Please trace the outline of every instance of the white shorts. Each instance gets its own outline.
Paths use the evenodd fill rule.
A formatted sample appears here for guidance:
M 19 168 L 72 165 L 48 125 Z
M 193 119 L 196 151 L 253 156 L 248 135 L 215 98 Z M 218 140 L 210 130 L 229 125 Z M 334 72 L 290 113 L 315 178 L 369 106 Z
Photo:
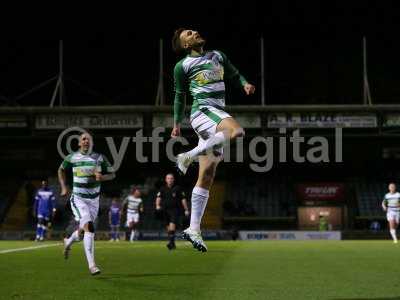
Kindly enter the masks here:
M 73 213 L 75 217 L 75 220 L 79 222 L 80 229 L 81 227 L 82 229 L 84 225 L 89 222 L 93 222 L 94 223 L 97 217 L 99 209 L 99 200 L 91 200 L 77 199 L 76 197 L 72 196 L 70 200 Z
M 190 119 L 190 123 L 192 127 L 198 136 L 199 140 L 198 145 L 204 144 L 209 137 L 215 135 L 218 124 L 224 119 L 232 117 L 229 114 L 222 110 L 210 106 L 206 106 L 201 108 L 200 110 L 191 115 Z M 223 153 L 223 146 L 214 149 L 214 154 L 220 157 Z
M 128 227 L 131 222 L 138 223 L 140 218 L 140 217 L 139 213 L 127 213 L 127 215 L 126 226 Z
M 399 223 L 400 219 L 400 212 L 394 211 L 390 211 L 390 209 L 387 213 L 387 220 L 390 221 L 396 221 L 394 222 Z

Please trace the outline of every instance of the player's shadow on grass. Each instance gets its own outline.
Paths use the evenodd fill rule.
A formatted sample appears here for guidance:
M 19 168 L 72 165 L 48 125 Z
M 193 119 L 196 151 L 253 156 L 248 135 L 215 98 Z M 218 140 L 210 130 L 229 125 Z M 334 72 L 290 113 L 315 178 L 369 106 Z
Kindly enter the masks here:
M 157 277 L 195 277 L 219 275 L 215 273 L 132 273 L 130 274 L 110 274 L 102 275 L 96 279 L 101 280 L 108 280 L 126 278 L 136 278 Z

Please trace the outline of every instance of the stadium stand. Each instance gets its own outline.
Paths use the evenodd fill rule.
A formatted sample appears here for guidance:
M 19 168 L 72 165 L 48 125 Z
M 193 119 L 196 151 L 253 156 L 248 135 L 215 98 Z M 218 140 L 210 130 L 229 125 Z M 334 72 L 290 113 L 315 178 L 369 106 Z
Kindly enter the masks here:
M 2 183 L 0 186 L 0 225 L 2 224 L 9 210 L 15 199 L 15 196 L 20 185 L 20 180 L 19 180 L 15 178 L 11 178 L 5 179 L 6 178 L 2 179 Z
M 231 182 L 231 187 L 227 198 L 224 204 L 224 216 L 247 216 L 270 217 L 285 217 L 294 216 L 296 212 L 295 207 L 296 209 L 295 197 L 292 189 L 292 185 L 288 183 L 285 179 L 279 180 L 272 182 L 260 177 L 252 177 L 254 178 L 243 177 Z
M 356 192 L 358 203 L 358 208 L 359 216 L 366 217 L 371 217 L 384 216 L 381 206 L 381 204 L 383 197 L 387 192 L 387 183 L 377 182 L 369 182 L 360 178 L 356 186 Z

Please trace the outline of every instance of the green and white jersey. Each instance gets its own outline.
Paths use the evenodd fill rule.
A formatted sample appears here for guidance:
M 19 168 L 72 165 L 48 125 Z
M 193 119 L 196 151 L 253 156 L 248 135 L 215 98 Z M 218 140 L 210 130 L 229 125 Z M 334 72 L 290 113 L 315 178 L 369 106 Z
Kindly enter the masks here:
M 237 83 L 243 86 L 247 83 L 246 79 L 240 75 L 238 71 L 227 58 L 225 54 L 220 51 L 208 51 L 198 56 L 187 56 L 176 64 L 174 71 L 175 97 L 174 104 L 174 122 L 181 123 L 184 114 L 185 96 L 188 89 L 193 99 L 191 115 L 195 114 L 196 112 L 201 111 L 209 106 L 224 110 L 225 104 L 225 86 L 224 79 L 228 79 L 232 78 L 237 79 Z
M 398 192 L 394 192 L 396 193 L 388 193 L 384 196 L 384 200 L 383 201 L 387 207 L 388 209 L 388 211 L 396 212 L 400 212 L 400 193 Z
M 80 152 L 76 152 L 67 156 L 59 167 L 65 170 L 72 169 L 73 175 L 73 189 L 72 194 L 75 199 L 88 200 L 99 200 L 101 183 L 95 179 L 95 172 L 99 172 L 103 174 L 109 173 L 113 173 L 114 171 L 109 162 L 100 154 L 93 152 L 89 154 L 84 154 Z
M 126 197 L 123 203 L 123 207 L 126 203 L 127 207 L 127 212 L 130 213 L 138 213 L 143 201 L 142 200 L 141 198 L 137 198 L 132 195 L 130 195 Z

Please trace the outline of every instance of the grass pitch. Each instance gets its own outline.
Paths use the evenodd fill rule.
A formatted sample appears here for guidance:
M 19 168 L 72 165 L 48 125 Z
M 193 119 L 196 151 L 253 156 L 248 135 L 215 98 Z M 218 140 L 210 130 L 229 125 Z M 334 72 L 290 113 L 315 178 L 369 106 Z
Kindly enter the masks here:
M 308 299 L 328 300 L 340 299 L 359 300 L 363 299 L 388 300 L 400 299 L 400 265 L 399 260 L 400 244 L 395 245 L 389 241 L 297 241 L 277 242 L 273 241 L 237 242 L 208 242 L 209 252 L 199 253 L 183 242 L 177 244 L 178 249 L 170 252 L 165 246 L 166 242 L 139 242 L 132 244 L 125 243 L 96 242 L 96 260 L 102 271 L 101 275 L 94 277 L 89 275 L 81 243 L 74 245 L 70 259 L 66 261 L 62 258 L 62 246 L 52 242 L 38 243 L 28 242 L 9 242 L 1 241 L 0 246 L 0 299 L 191 299 Z M 46 246 L 42 248 L 7 252 L 11 250 L 38 246 Z

